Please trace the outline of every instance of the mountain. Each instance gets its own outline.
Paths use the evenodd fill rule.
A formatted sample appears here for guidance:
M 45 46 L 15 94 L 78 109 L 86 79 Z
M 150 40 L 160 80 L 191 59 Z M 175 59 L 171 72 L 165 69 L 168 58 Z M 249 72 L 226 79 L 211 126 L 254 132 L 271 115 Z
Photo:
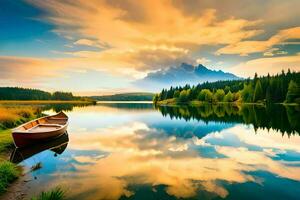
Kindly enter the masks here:
M 136 93 L 124 93 L 111 95 L 99 96 L 91 96 L 92 99 L 99 101 L 152 101 L 154 94 L 152 93 L 138 92 L 134 92 Z
M 227 73 L 220 70 L 216 71 L 217 70 L 211 70 L 200 64 L 197 67 L 189 64 L 183 63 L 180 66 L 170 67 L 166 69 L 157 71 L 158 72 L 149 73 L 146 77 L 142 79 L 137 81 L 136 84 L 141 87 L 147 88 L 153 90 L 154 88 L 159 90 L 163 88 L 167 88 L 171 86 L 183 85 L 188 84 L 193 85 L 204 82 L 209 81 L 207 82 L 212 82 L 220 80 L 235 80 L 240 78 L 231 73 Z

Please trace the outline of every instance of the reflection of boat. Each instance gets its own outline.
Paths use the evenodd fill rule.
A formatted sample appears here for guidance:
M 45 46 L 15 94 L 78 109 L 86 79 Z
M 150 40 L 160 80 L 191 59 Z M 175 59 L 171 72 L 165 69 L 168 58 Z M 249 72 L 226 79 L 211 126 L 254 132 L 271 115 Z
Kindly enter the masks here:
M 12 153 L 10 159 L 11 162 L 16 163 L 22 162 L 24 160 L 36 154 L 48 149 L 56 153 L 57 154 L 61 154 L 66 148 L 69 140 L 68 135 L 67 133 L 66 133 L 50 141 L 42 143 L 43 144 L 37 144 L 33 146 L 20 148 L 16 148 Z
M 22 125 L 14 129 L 13 128 L 12 134 L 16 147 L 23 147 L 28 145 L 34 143 L 46 140 L 52 139 L 61 135 L 65 133 L 67 128 L 68 123 L 68 119 L 67 115 L 62 112 L 59 113 L 55 115 L 49 116 L 48 116 L 33 120 Z

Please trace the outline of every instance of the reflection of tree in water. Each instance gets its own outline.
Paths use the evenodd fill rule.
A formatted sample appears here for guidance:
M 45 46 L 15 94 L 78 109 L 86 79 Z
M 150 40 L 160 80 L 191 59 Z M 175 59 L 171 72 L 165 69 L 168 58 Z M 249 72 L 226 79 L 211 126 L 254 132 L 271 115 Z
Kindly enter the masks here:
M 84 107 L 92 104 L 77 103 L 73 104 L 69 103 L 65 103 L 63 104 L 48 104 L 43 106 L 42 109 L 43 110 L 51 110 L 51 109 L 55 111 L 55 112 L 66 111 L 72 111 L 74 107 Z
M 103 103 L 99 102 L 96 104 L 103 106 L 115 108 L 127 110 L 133 111 L 136 110 L 153 110 L 153 104 L 151 103 L 125 103 L 127 102 L 121 103 L 115 102 L 107 103 Z
M 172 107 L 168 106 L 160 106 L 156 107 L 162 114 L 164 116 L 170 116 L 170 118 L 183 119 L 187 121 L 194 119 L 199 121 L 200 120 L 207 122 L 212 121 L 230 123 L 238 123 L 251 124 L 254 126 L 255 130 L 259 128 L 274 129 L 279 131 L 283 134 L 287 133 L 289 135 L 293 134 L 300 133 L 300 124 L 297 122 L 300 118 L 300 111 L 299 107 L 291 106 L 286 107 L 281 105 L 275 105 L 273 104 L 265 106 L 247 105 L 221 104 L 214 105 L 212 104 L 205 104 L 200 106 L 195 107 L 191 106 L 176 106 Z

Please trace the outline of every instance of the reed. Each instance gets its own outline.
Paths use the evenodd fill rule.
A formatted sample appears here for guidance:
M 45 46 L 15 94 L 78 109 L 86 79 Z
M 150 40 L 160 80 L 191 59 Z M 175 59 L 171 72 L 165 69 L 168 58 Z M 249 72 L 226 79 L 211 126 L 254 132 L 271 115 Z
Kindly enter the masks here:
M 31 171 L 35 171 L 42 168 L 42 164 L 43 163 L 39 162 L 37 163 L 32 166 L 31 167 Z
M 38 111 L 38 108 L 32 107 L 0 107 L 0 129 L 5 129 L 14 127 L 34 117 Z
M 57 187 L 49 191 L 44 191 L 42 192 L 36 197 L 31 198 L 31 200 L 62 200 L 66 199 L 65 191 L 60 187 Z
M 36 117 L 40 112 L 39 108 L 37 107 L 26 106 L 24 107 L 17 106 L 12 107 L 8 106 L 3 107 L 4 106 L 0 107 L 0 158 L 5 158 L 8 151 L 9 150 L 13 148 L 13 141 L 11 135 L 11 130 L 9 130 L 9 129 L 17 126 Z

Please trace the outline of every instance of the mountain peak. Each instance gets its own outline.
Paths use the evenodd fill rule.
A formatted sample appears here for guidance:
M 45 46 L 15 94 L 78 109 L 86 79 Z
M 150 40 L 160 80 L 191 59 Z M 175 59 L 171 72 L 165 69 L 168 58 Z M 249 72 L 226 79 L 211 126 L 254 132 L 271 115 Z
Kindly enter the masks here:
M 144 86 L 153 88 L 154 87 L 159 90 L 159 89 L 166 88 L 172 86 L 184 85 L 187 84 L 194 85 L 208 81 L 208 82 L 212 82 L 220 80 L 235 80 L 240 78 L 231 73 L 227 73 L 220 70 L 211 70 L 205 67 L 204 65 L 200 64 L 198 66 L 194 66 L 190 64 L 185 63 L 181 63 L 178 67 L 170 67 L 160 71 L 149 73 L 145 78 L 138 81 L 139 86 L 143 85 Z
M 208 69 L 202 64 L 198 64 L 197 68 L 198 67 L 199 68 L 203 68 Z
M 178 67 L 181 68 L 187 71 L 193 71 L 194 70 L 194 66 L 186 63 L 180 63 L 182 64 Z

